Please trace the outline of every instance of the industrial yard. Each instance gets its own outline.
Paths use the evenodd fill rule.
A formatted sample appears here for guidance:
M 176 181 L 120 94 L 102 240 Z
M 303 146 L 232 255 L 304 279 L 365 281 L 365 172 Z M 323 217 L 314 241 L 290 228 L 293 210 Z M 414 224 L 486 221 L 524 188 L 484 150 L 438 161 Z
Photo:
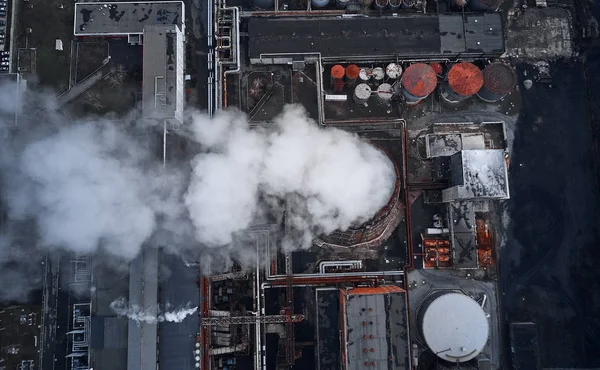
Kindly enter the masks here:
M 0 112 L 4 140 L 17 148 L 81 127 L 104 126 L 87 142 L 84 136 L 68 157 L 87 156 L 86 146 L 108 145 L 101 158 L 117 158 L 96 171 L 97 159 L 80 163 L 105 176 L 104 182 L 77 167 L 46 165 L 68 178 L 59 183 L 77 196 L 81 182 L 90 181 L 75 205 L 63 206 L 58 195 L 39 197 L 39 189 L 52 189 L 38 171 L 21 187 L 41 200 L 40 215 L 24 214 L 40 225 L 30 229 L 31 241 L 14 242 L 17 218 L 3 180 L 1 198 L 0 278 L 16 279 L 20 255 L 33 256 L 20 269 L 34 276 L 22 295 L 0 288 L 0 369 L 223 370 L 477 369 L 522 370 L 599 368 L 597 256 L 591 249 L 598 239 L 598 95 L 600 67 L 598 44 L 599 5 L 562 0 L 301 0 L 127 1 L 67 3 L 13 2 L 1 19 L 11 19 L 6 68 L 0 79 L 3 97 Z M 95 206 L 104 202 L 116 207 L 107 225 Z M 72 221 L 90 216 L 85 207 L 97 212 L 80 232 Z M 143 209 L 124 210 L 139 193 Z M 68 243 L 93 238 L 85 251 Z M 12 158 L 0 162 L 3 172 L 15 169 Z M 114 168 L 126 169 L 128 182 L 113 174 Z M 153 210 L 151 226 L 141 228 L 149 208 Z M 68 239 L 55 236 L 62 229 L 75 230 Z M 140 229 L 148 232 L 130 249 Z M 48 206 L 60 210 L 46 218 Z M 108 190 L 114 184 L 121 199 Z M 82 199 L 92 193 L 92 204 Z

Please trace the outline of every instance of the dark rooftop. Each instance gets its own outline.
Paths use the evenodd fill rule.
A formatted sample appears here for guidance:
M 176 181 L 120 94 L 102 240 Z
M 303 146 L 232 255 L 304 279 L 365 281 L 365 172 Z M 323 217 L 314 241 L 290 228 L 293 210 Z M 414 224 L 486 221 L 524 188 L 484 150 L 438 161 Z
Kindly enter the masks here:
M 29 365 L 31 369 L 39 368 L 39 356 L 38 349 L 40 333 L 38 326 L 40 323 L 39 308 L 35 308 L 27 306 L 13 306 L 0 309 L 0 368 L 5 369 L 16 369 L 25 368 Z
M 449 214 L 450 231 L 452 236 L 451 243 L 454 255 L 454 263 L 457 268 L 462 269 L 478 268 L 478 258 L 476 244 L 476 239 L 475 210 L 472 202 L 456 202 L 449 204 L 448 208 Z
M 365 368 L 365 362 L 372 368 L 393 370 L 410 369 L 407 314 L 406 293 L 395 286 L 388 287 L 383 286 L 378 288 L 356 288 L 341 295 L 346 297 L 342 302 L 344 313 L 344 339 L 346 355 L 344 368 L 348 370 Z
M 164 2 L 141 2 L 95 3 L 75 3 L 74 36 L 108 35 L 119 35 L 142 34 L 144 27 L 148 25 L 176 25 L 183 29 L 185 17 L 184 14 L 184 3 L 180 1 L 168 1 Z
M 446 15 L 410 14 L 393 17 L 319 18 L 252 18 L 248 20 L 249 42 L 249 55 L 252 63 L 260 63 L 261 54 L 286 53 L 320 53 L 324 59 L 368 59 L 392 57 L 398 55 L 404 57 L 436 57 L 466 54 L 489 55 L 498 55 L 504 52 L 504 41 L 502 27 L 502 17 L 500 13 L 466 16 L 458 14 Z M 263 63 L 268 63 L 263 57 Z
M 331 334 L 339 332 L 339 290 L 335 289 L 317 289 L 316 293 L 317 315 L 317 343 L 318 349 L 317 370 L 340 370 L 340 348 L 339 337 Z

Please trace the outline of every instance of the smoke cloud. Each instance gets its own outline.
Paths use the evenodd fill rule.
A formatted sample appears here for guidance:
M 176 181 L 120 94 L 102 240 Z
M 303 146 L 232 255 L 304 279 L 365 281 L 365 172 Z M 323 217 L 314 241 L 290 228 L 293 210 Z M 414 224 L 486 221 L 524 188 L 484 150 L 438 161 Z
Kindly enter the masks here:
M 110 304 L 110 308 L 119 316 L 127 318 L 134 321 L 139 324 L 143 323 L 154 324 L 162 322 L 167 322 L 180 323 L 187 317 L 193 314 L 197 311 L 198 307 L 191 307 L 191 302 L 185 307 L 170 310 L 170 305 L 168 305 L 162 313 L 159 307 L 154 310 L 144 310 L 140 307 L 136 305 L 130 305 L 125 298 L 121 297 Z
M 269 199 L 286 199 L 295 206 L 287 208 L 287 220 L 306 235 L 331 232 L 337 229 L 346 229 L 352 225 L 366 221 L 385 205 L 394 189 L 395 173 L 391 161 L 379 150 L 352 134 L 336 129 L 322 129 L 309 119 L 299 106 L 288 106 L 269 128 L 251 129 L 243 114 L 225 111 L 212 120 L 201 116 L 194 117 L 192 128 L 194 137 L 207 151 L 196 156 L 192 163 L 193 175 L 185 198 L 196 232 L 197 239 L 208 246 L 221 246 L 231 242 L 233 234 L 250 226 L 265 209 L 275 205 Z
M 41 268 L 38 257 L 48 250 L 62 249 L 90 255 L 100 250 L 125 261 L 133 259 L 145 245 L 164 246 L 173 252 L 191 254 L 204 266 L 206 261 L 222 261 L 225 266 L 243 253 L 244 245 L 232 244 L 233 236 L 257 223 L 270 222 L 285 210 L 288 223 L 300 232 L 302 237 L 289 245 L 294 248 L 305 248 L 314 235 L 348 227 L 368 220 L 387 202 L 393 190 L 395 177 L 393 165 L 383 153 L 357 136 L 338 129 L 324 129 L 308 118 L 301 107 L 289 106 L 267 127 L 251 129 L 246 115 L 235 111 L 220 112 L 213 120 L 201 114 L 192 114 L 188 131 L 179 134 L 181 139 L 197 143 L 200 147 L 192 161 L 175 159 L 164 168 L 156 153 L 162 144 L 162 136 L 143 122 L 135 122 L 132 126 L 110 118 L 81 118 L 70 121 L 66 116 L 49 113 L 41 117 L 21 117 L 19 133 L 5 138 L 0 149 L 0 200 L 8 221 L 0 224 L 32 223 L 26 231 L 0 231 L 0 280 L 27 282 L 27 271 Z M 16 297 L 18 293 L 5 287 L 3 282 L 0 289 L 0 300 Z M 156 320 L 177 320 L 168 312 L 156 316 Z M 14 242 L 23 236 L 18 233 L 31 236 L 26 245 Z

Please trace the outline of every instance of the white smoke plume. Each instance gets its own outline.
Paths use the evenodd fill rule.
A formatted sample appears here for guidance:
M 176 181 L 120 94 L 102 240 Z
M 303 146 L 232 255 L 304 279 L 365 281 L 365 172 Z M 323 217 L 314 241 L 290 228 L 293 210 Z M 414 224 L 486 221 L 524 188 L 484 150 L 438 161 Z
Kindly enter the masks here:
M 156 324 L 162 322 L 166 322 L 181 323 L 187 317 L 197 312 L 198 307 L 191 307 L 191 303 L 184 307 L 170 310 L 170 305 L 166 306 L 164 311 L 161 311 L 159 307 L 152 310 L 143 310 L 140 306 L 134 305 L 130 305 L 125 298 L 121 297 L 110 304 L 110 307 L 118 316 L 125 317 L 138 323 Z
M 391 161 L 379 150 L 352 134 L 336 129 L 323 129 L 307 117 L 303 109 L 297 106 L 287 106 L 283 114 L 274 121 L 270 129 L 251 129 L 244 115 L 234 112 L 225 112 L 212 119 L 196 115 L 192 128 L 196 139 L 206 148 L 207 152 L 199 154 L 193 161 L 193 175 L 185 199 L 199 241 L 210 246 L 221 246 L 231 242 L 232 234 L 248 227 L 262 210 L 260 199 L 296 197 L 302 206 L 288 209 L 288 217 L 296 227 L 310 234 L 331 232 L 337 229 L 346 229 L 354 224 L 366 221 L 385 205 L 394 189 L 395 173 Z

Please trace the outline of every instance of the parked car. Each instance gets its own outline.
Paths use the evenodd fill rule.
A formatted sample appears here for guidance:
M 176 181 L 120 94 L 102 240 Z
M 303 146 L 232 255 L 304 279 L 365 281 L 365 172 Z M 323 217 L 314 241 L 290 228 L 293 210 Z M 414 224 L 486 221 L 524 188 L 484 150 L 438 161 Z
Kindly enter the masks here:
M 6 66 L 0 66 L 0 71 L 3 72 L 8 72 L 9 70 L 10 69 Z
M 0 66 L 8 66 L 9 64 L 9 62 L 3 61 L 1 63 L 0 61 Z
M 6 6 L 0 6 L 0 11 L 5 12 L 6 12 Z
M 6 11 L 0 11 L 0 17 L 6 17 Z
M 8 57 L 3 57 L 2 56 L 1 61 L 6 62 L 10 62 L 10 58 Z
M 0 56 L 9 56 L 10 54 L 10 52 L 8 51 L 1 51 L 0 54 Z

